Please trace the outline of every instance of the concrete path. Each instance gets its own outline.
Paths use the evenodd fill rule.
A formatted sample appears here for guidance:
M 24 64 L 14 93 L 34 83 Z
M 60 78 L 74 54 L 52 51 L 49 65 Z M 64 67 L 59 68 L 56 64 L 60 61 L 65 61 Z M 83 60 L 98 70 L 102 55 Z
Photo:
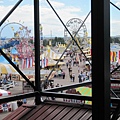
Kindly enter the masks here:
M 60 78 L 56 77 L 58 78 L 54 78 L 54 84 L 56 85 L 58 82 L 59 84 L 65 86 L 63 85 L 68 85 L 76 83 L 79 83 L 78 76 L 78 66 L 74 65 L 73 67 L 72 65 L 72 73 L 75 73 L 75 82 L 71 82 L 69 75 L 69 72 L 67 67 L 65 66 L 67 65 L 63 66 L 62 67 L 62 68 L 66 75 L 65 74 L 65 79 L 62 79 L 62 77 Z M 80 71 L 82 71 L 84 67 L 85 63 L 83 62 L 81 62 L 80 65 Z M 70 58 L 71 57 L 66 57 L 64 61 L 66 63 Z

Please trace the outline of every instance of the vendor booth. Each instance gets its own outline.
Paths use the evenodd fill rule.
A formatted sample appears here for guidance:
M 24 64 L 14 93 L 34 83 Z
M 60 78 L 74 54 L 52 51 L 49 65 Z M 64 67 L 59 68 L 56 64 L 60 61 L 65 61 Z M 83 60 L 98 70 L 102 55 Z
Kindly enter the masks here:
M 33 88 L 26 82 L 24 78 L 23 79 L 21 75 L 20 77 L 20 81 L 22 81 L 23 94 L 24 93 L 25 93 L 33 91 Z M 40 71 L 41 83 L 42 88 L 44 85 L 44 83 L 47 77 L 51 71 L 49 70 L 42 70 Z M 24 71 L 24 73 L 30 81 L 34 84 L 35 84 L 35 75 L 33 69 L 30 73 L 30 71 Z M 51 81 L 54 82 L 52 79 L 55 75 L 55 73 L 57 72 L 53 71 L 48 80 L 50 83 Z M 29 74 L 28 75 L 28 73 L 29 73 Z

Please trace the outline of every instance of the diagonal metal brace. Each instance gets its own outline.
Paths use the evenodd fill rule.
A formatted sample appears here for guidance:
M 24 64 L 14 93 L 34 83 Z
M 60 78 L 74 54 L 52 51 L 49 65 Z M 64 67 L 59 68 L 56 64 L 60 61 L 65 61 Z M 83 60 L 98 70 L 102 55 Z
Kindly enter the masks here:
M 5 58 L 15 69 L 25 80 L 29 83 L 34 90 L 36 90 L 35 86 L 29 81 L 29 80 L 21 71 L 10 59 L 0 48 L 0 52 Z
M 5 21 L 12 13 L 19 5 L 23 0 L 19 0 L 15 5 L 9 12 L 2 20 L 0 23 L 0 27 Z
M 120 113 L 120 103 L 119 101 L 117 108 L 116 108 L 112 117 L 111 120 L 117 120 L 119 116 L 118 116 Z

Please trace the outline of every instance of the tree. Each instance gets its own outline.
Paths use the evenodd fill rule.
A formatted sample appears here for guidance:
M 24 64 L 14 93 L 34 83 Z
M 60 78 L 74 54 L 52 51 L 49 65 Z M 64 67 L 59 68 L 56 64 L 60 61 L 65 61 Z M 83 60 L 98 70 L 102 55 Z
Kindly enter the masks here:
M 55 46 L 56 44 L 56 43 L 55 39 L 52 39 L 52 46 Z
M 59 38 L 55 37 L 54 42 L 55 40 L 55 45 L 57 41 L 58 42 L 62 44 L 65 44 L 64 38 L 58 37 Z
M 43 46 L 47 46 L 49 43 L 47 40 L 43 40 Z
M 120 43 L 120 38 L 118 37 L 111 37 L 110 39 L 110 43 Z

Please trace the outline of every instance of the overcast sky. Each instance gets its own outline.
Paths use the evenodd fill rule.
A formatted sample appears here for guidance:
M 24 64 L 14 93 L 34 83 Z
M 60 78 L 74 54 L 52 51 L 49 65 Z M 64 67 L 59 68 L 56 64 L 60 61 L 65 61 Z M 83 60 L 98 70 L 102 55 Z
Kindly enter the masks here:
M 92 0 L 50 0 L 50 2 L 57 12 L 64 23 L 65 25 L 70 19 L 74 18 L 78 18 L 82 20 L 82 22 L 91 9 L 91 5 L 90 1 Z M 42 24 L 43 28 L 43 37 L 48 37 L 53 36 L 51 37 L 58 36 L 56 37 L 62 36 L 63 38 L 64 34 L 64 28 L 63 26 L 53 11 L 50 7 L 46 0 L 40 0 L 40 23 Z M 15 22 L 23 24 L 23 25 L 28 27 L 28 29 L 32 31 L 31 34 L 32 37 L 34 32 L 33 27 L 33 0 L 23 0 L 23 1 L 20 5 L 10 16 L 6 21 L 0 28 L 0 30 L 7 24 L 13 22 Z M 111 5 L 110 4 L 111 12 L 111 32 L 111 36 L 120 35 L 120 11 L 119 11 Z M 4 17 L 9 11 L 18 1 L 19 0 L 0 0 L 0 19 L 1 21 Z M 1 37 L 12 37 L 10 36 L 14 33 L 12 29 L 10 28 L 15 27 L 13 28 L 17 30 L 18 29 L 15 24 L 10 25 L 12 24 L 8 25 L 3 29 L 1 33 Z M 87 29 L 88 35 L 89 36 L 91 36 L 91 14 L 86 21 L 85 24 Z M 112 2 L 119 7 L 120 7 L 120 0 L 113 0 L 110 2 Z

